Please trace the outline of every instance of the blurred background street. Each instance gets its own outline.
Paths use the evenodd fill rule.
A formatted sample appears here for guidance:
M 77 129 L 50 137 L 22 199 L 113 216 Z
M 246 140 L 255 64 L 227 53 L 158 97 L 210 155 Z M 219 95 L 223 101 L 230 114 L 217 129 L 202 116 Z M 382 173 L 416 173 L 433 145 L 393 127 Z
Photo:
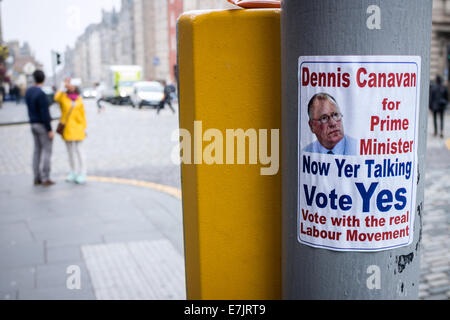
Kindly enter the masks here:
M 190 10 L 235 8 L 225 0 L 48 0 L 44 2 L 27 0 L 0 0 L 0 271 L 0 299 L 186 299 L 185 285 L 180 166 L 173 162 L 177 137 L 174 131 L 178 128 L 176 19 L 181 13 Z M 39 69 L 44 70 L 47 76 L 43 89 L 50 99 L 67 76 L 76 80 L 83 96 L 87 122 L 87 138 L 83 143 L 87 165 L 88 179 L 85 185 L 70 184 L 64 181 L 69 171 L 67 148 L 60 136 L 56 134 L 53 145 L 51 177 L 57 184 L 48 188 L 33 185 L 32 159 L 33 143 L 24 96 L 25 90 L 33 84 L 32 73 Z M 444 138 L 433 135 L 433 122 L 430 114 L 428 123 L 424 205 L 422 209 L 421 267 L 419 299 L 448 300 L 450 294 L 450 111 L 446 108 Z M 449 88 L 450 48 L 450 1 L 433 0 L 433 16 L 430 67 L 430 80 L 440 75 Z M 149 104 L 159 103 L 165 89 L 170 87 L 174 113 L 167 106 L 158 114 Z M 61 111 L 57 103 L 50 106 L 53 129 L 57 126 Z M 160 98 L 150 98 L 137 89 L 156 87 Z M 105 99 L 103 112 L 98 112 L 96 100 L 101 97 Z
M 88 127 L 87 131 L 88 137 L 85 142 L 89 174 L 97 176 L 109 176 L 150 181 L 179 188 L 180 184 L 180 172 L 179 167 L 173 164 L 170 157 L 172 150 L 176 143 L 170 140 L 174 130 L 178 128 L 178 115 L 167 109 L 162 110 L 158 116 L 154 109 L 147 108 L 141 109 L 134 109 L 129 106 L 107 106 L 105 112 L 97 113 L 97 107 L 95 99 L 85 99 L 85 106 L 87 113 Z M 2 147 L 9 151 L 0 160 L 0 174 L 9 175 L 23 174 L 33 176 L 30 155 L 33 145 L 28 126 L 7 126 L 1 137 Z M 67 174 L 67 162 L 66 147 L 61 139 L 55 139 L 53 153 L 52 172 L 54 176 Z M 5 123 L 27 121 L 28 117 L 25 104 L 18 105 L 7 102 L 1 112 L 0 124 Z M 60 116 L 59 105 L 53 104 L 50 109 L 53 119 Z M 53 126 L 56 130 L 57 121 L 53 121 Z
M 85 141 L 88 166 L 89 180 L 86 185 L 74 185 L 63 181 L 69 169 L 65 146 L 59 136 L 55 138 L 52 160 L 52 179 L 58 183 L 50 188 L 32 186 L 31 165 L 32 139 L 29 124 L 0 126 L 0 139 L 3 151 L 0 156 L 0 269 L 0 294 L 3 299 L 185 299 L 181 201 L 179 192 L 180 182 L 180 168 L 171 162 L 170 155 L 175 144 L 171 139 L 171 134 L 178 126 L 178 114 L 163 109 L 157 117 L 154 109 L 134 109 L 129 106 L 107 106 L 104 112 L 98 114 L 95 100 L 85 99 L 88 124 L 88 137 Z M 27 120 L 25 104 L 6 103 L 0 111 L 2 124 Z M 67 271 L 70 266 L 80 267 L 81 290 L 68 290 L 66 281 L 69 275 Z M 55 118 L 60 114 L 54 104 L 50 111 Z

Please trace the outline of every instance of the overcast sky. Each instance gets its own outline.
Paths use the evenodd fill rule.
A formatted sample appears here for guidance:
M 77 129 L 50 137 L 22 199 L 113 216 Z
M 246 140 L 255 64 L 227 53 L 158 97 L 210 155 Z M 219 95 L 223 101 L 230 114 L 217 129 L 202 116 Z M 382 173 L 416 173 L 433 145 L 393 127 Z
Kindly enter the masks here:
M 86 26 L 92 23 L 98 23 L 101 19 L 101 9 L 111 10 L 114 6 L 118 11 L 120 8 L 120 0 L 1 0 L 2 12 L 1 22 L 2 20 L 3 36 L 5 41 L 15 40 L 19 40 L 21 44 L 27 40 L 38 61 L 44 64 L 45 73 L 51 74 L 51 50 L 55 50 L 63 53 L 67 45 L 73 46 L 77 37 L 82 34 Z

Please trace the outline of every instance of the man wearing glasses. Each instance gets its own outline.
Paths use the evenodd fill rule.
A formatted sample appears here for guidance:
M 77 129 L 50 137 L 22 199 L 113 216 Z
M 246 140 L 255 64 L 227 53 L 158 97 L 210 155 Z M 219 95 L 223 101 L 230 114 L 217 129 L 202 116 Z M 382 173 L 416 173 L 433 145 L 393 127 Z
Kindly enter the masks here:
M 309 125 L 311 130 L 316 136 L 317 140 L 305 147 L 303 151 L 308 152 L 336 155 L 357 155 L 357 145 L 356 140 L 348 136 L 344 135 L 344 131 L 342 121 L 343 116 L 340 111 L 335 99 L 330 95 L 326 93 L 318 93 L 311 98 L 308 104 Z

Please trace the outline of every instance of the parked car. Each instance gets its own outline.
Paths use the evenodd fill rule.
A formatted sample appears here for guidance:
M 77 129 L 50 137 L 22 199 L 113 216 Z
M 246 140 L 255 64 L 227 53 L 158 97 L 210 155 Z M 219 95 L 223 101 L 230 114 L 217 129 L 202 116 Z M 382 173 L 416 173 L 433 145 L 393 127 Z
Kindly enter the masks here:
M 133 92 L 131 97 L 132 105 L 133 107 L 137 107 L 141 108 L 145 106 L 157 107 L 161 102 L 164 98 L 164 86 L 160 83 L 156 81 L 141 81 L 135 83 L 133 87 Z

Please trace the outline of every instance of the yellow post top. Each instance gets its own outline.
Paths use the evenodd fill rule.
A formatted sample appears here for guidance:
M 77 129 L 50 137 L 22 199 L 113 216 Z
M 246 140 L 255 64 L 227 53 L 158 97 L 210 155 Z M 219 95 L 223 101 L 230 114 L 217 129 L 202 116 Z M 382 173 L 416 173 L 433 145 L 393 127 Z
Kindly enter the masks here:
M 261 162 L 259 157 L 257 163 L 251 162 L 250 140 L 247 136 L 245 164 L 238 164 L 237 148 L 231 157 L 226 148 L 227 129 L 254 129 L 258 143 L 257 155 L 261 153 L 261 129 L 267 130 L 267 152 L 275 150 L 275 156 L 280 164 L 279 153 L 270 139 L 272 130 L 280 130 L 281 123 L 280 9 L 237 9 L 233 10 L 187 12 L 178 19 L 178 27 L 180 128 L 187 129 L 191 135 L 192 155 L 188 157 L 191 161 L 182 165 L 182 185 L 187 291 L 188 299 L 281 299 L 281 174 L 278 166 L 273 175 L 261 175 L 261 169 L 270 166 Z M 216 161 L 209 165 L 204 157 L 206 153 L 214 154 Z M 215 139 L 205 133 L 210 129 L 214 129 Z M 220 133 L 224 141 L 219 141 Z M 210 148 L 214 142 L 213 153 Z M 234 164 L 229 163 L 230 157 Z

